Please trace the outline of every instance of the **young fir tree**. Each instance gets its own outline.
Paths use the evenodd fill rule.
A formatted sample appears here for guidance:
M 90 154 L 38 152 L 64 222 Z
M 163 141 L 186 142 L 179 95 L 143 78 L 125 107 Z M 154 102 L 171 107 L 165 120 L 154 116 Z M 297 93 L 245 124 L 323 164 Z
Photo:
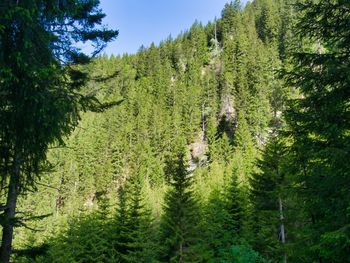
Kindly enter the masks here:
M 249 177 L 255 170 L 255 159 L 257 155 L 253 140 L 245 115 L 244 111 L 239 111 L 237 128 L 235 132 L 234 141 L 234 150 L 233 161 L 235 166 L 237 177 L 239 182 L 248 182 Z
M 52 239 L 47 242 L 48 248 L 47 253 L 41 253 L 40 255 L 45 254 L 41 257 L 36 257 L 36 262 L 52 262 L 56 263 L 65 262 L 80 262 L 84 263 L 95 262 L 110 262 L 110 251 L 109 238 L 110 234 L 108 231 L 110 222 L 107 217 L 107 211 L 102 207 L 101 209 L 90 214 L 81 216 L 80 218 L 73 218 L 68 225 L 68 229 L 59 234 L 58 237 Z
M 163 262 L 198 262 L 199 255 L 195 251 L 195 245 L 199 243 L 197 226 L 199 222 L 199 214 L 198 205 L 191 188 L 192 182 L 192 178 L 188 175 L 186 162 L 185 160 L 184 151 L 179 151 L 174 162 L 174 167 L 173 172 L 171 175 L 171 188 L 166 195 L 165 199 L 164 212 L 161 220 L 160 231 L 160 251 L 159 260 Z
M 109 231 L 110 233 L 109 240 L 112 245 L 109 258 L 113 262 L 151 262 L 154 258 L 155 248 L 153 244 L 155 241 L 155 230 L 151 218 L 150 211 L 148 211 L 144 204 L 144 197 L 142 191 L 142 184 L 140 175 L 133 175 L 119 191 L 119 204 L 114 219 L 111 221 Z
M 231 181 L 226 193 L 225 208 L 229 216 L 227 224 L 226 230 L 232 232 L 232 236 L 237 239 L 241 238 L 243 233 L 244 216 L 243 195 L 242 191 L 239 187 L 237 174 L 236 170 L 234 170 L 231 177 Z
M 154 245 L 155 241 L 155 229 L 151 221 L 151 215 L 149 209 L 148 211 L 144 204 L 144 199 L 142 191 L 142 182 L 139 174 L 131 180 L 129 188 L 129 199 L 128 222 L 129 240 L 127 244 L 127 253 L 124 257 L 125 261 L 131 263 L 143 262 L 145 263 L 154 261 L 156 248 Z
M 128 212 L 129 214 L 128 207 L 127 193 L 125 188 L 121 187 L 118 191 L 118 207 L 114 218 L 112 221 L 111 230 L 110 228 L 111 234 L 111 243 L 112 247 L 111 254 L 110 258 L 115 258 L 119 262 L 127 262 L 126 257 L 128 250 L 128 244 L 131 240 L 130 234 Z
M 284 175 L 282 164 L 284 158 L 285 150 L 282 144 L 278 139 L 277 134 L 273 134 L 264 149 L 262 159 L 258 162 L 259 172 L 253 173 L 250 179 L 250 199 L 252 204 L 251 221 L 251 243 L 254 249 L 263 255 L 267 258 L 280 261 L 284 256 L 282 249 L 282 243 L 285 243 L 283 204 L 282 186 Z
M 235 233 L 229 229 L 230 216 L 228 212 L 225 196 L 223 192 L 218 189 L 214 189 L 211 193 L 209 197 L 208 201 L 204 208 L 204 232 L 202 237 L 205 241 L 208 252 L 209 258 L 213 261 L 218 258 L 221 250 L 224 249 L 229 248 L 233 243 L 234 238 L 233 237 Z

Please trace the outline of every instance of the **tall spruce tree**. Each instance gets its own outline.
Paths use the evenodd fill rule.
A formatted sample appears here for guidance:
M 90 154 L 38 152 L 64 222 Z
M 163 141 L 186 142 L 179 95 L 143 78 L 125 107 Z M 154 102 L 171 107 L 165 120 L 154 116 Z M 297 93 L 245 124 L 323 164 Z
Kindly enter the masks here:
M 75 47 L 76 43 L 90 41 L 95 44 L 94 56 L 111 40 L 116 37 L 117 32 L 99 27 L 105 15 L 98 9 L 99 1 L 81 1 L 77 0 L 59 1 L 54 0 L 44 1 L 21 1 L 5 0 L 0 4 L 0 77 L 1 81 L 0 90 L 0 120 L 1 124 L 0 133 L 0 162 L 2 183 L 7 187 L 7 201 L 3 210 L 1 223 L 3 227 L 0 262 L 9 262 L 11 252 L 14 226 L 20 224 L 16 217 L 16 206 L 18 195 L 28 187 L 34 184 L 45 160 L 48 147 L 53 142 L 61 142 L 64 135 L 69 134 L 77 124 L 80 110 L 99 105 L 93 96 L 85 97 L 79 93 L 79 88 L 86 83 L 87 78 L 86 74 L 78 69 L 77 64 L 89 62 L 90 57 L 81 52 Z
M 349 77 L 350 63 L 350 2 L 338 0 L 330 1 L 308 1 L 297 4 L 300 16 L 297 25 L 296 34 L 300 38 L 299 45 L 291 58 L 293 68 L 286 75 L 289 85 L 298 88 L 302 95 L 299 99 L 293 100 L 286 115 L 291 138 L 293 143 L 291 150 L 295 162 L 290 166 L 299 199 L 303 209 L 304 216 L 303 227 L 297 231 L 299 235 L 296 257 L 302 262 L 350 262 L 349 242 L 350 238 L 349 229 L 350 219 L 349 208 L 350 193 L 349 189 L 350 181 L 349 173 L 350 169 L 350 114 L 349 107 L 350 95 L 349 91 L 350 81 Z

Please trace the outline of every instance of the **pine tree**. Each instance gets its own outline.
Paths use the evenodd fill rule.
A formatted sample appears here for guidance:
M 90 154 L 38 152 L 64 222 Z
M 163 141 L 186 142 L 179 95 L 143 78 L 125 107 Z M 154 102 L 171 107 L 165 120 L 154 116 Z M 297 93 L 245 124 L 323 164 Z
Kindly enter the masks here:
M 206 248 L 209 252 L 209 257 L 212 259 L 218 259 L 221 249 L 229 248 L 233 243 L 236 233 L 229 227 L 231 219 L 227 207 L 226 197 L 222 190 L 214 189 L 211 193 L 204 209 L 204 228 L 205 230 L 202 237 L 206 244 Z
M 128 217 L 129 211 L 127 196 L 127 192 L 125 188 L 121 187 L 118 191 L 118 207 L 110 230 L 111 232 L 111 244 L 112 242 L 111 258 L 116 258 L 120 262 L 128 262 L 126 258 L 128 251 L 128 245 L 131 240 L 130 233 L 130 226 L 129 222 L 130 222 Z
M 252 174 L 250 181 L 251 190 L 250 191 L 250 198 L 252 205 L 251 219 L 252 243 L 254 249 L 263 255 L 270 259 L 279 260 L 283 259 L 282 245 L 281 241 L 285 242 L 285 238 L 283 216 L 283 210 L 280 212 L 280 202 L 283 202 L 284 196 L 282 190 L 284 175 L 283 166 L 285 151 L 284 147 L 277 136 L 277 133 L 273 133 L 270 137 L 269 141 L 263 152 L 262 158 L 258 163 L 259 171 Z
M 243 201 L 243 195 L 242 191 L 239 187 L 237 174 L 235 169 L 232 174 L 230 186 L 229 184 L 226 195 L 226 203 L 225 208 L 229 216 L 229 220 L 227 223 L 227 228 L 224 228 L 228 231 L 232 231 L 233 237 L 238 238 L 242 237 L 243 231 L 243 226 L 245 219 Z
M 254 172 L 255 168 L 255 159 L 257 155 L 256 150 L 254 146 L 253 140 L 246 120 L 244 111 L 239 112 L 237 128 L 235 133 L 234 142 L 235 146 L 234 147 L 234 151 L 233 160 L 235 167 L 236 171 L 235 171 L 239 182 L 247 182 L 250 175 Z
M 306 257 L 307 261 L 332 262 L 350 262 L 349 253 L 349 205 L 350 193 L 348 188 L 350 184 L 349 167 L 350 140 L 349 133 L 350 128 L 349 107 L 349 78 L 350 62 L 349 58 L 350 40 L 349 16 L 350 2 L 337 0 L 335 1 L 305 1 L 297 5 L 300 16 L 297 25 L 296 32 L 300 43 L 292 55 L 291 60 L 293 67 L 285 76 L 289 85 L 298 89 L 303 96 L 292 101 L 286 116 L 288 126 L 292 140 L 291 154 L 293 161 L 290 166 L 299 199 L 299 204 L 303 204 L 301 212 L 304 216 L 303 227 L 296 230 L 299 243 L 297 258 Z
M 142 192 L 142 185 L 140 175 L 137 175 L 131 180 L 128 194 L 130 199 L 129 203 L 128 220 L 128 232 L 129 240 L 127 244 L 127 253 L 124 257 L 126 261 L 131 263 L 144 262 L 144 263 L 151 262 L 154 260 L 156 248 L 154 245 L 155 239 L 155 230 L 156 230 L 152 224 L 150 211 L 148 211 L 144 204 L 144 200 Z
M 0 8 L 0 77 L 1 81 L 0 120 L 0 156 L 1 178 L 8 188 L 7 195 L 6 208 L 2 215 L 2 240 L 0 261 L 9 262 L 11 253 L 14 225 L 20 223 L 15 219 L 17 201 L 19 194 L 34 185 L 38 175 L 46 159 L 46 153 L 51 143 L 62 142 L 63 136 L 69 134 L 77 124 L 80 117 L 79 112 L 88 108 L 98 110 L 100 105 L 94 96 L 84 96 L 78 92 L 87 80 L 87 75 L 76 65 L 88 63 L 92 59 L 75 47 L 78 42 L 92 41 L 96 48 L 92 54 L 97 55 L 106 43 L 115 38 L 118 32 L 101 28 L 102 19 L 105 15 L 98 9 L 99 1 L 81 1 L 71 0 L 62 2 L 53 1 L 9 1 L 2 1 Z
M 192 178 L 188 176 L 184 154 L 182 151 L 177 154 L 177 158 L 175 161 L 175 167 L 173 174 L 171 174 L 171 188 L 168 192 L 165 198 L 164 214 L 161 220 L 160 231 L 160 243 L 161 249 L 159 259 L 163 262 L 195 262 L 198 260 L 198 256 L 194 251 L 194 247 L 198 241 L 198 234 L 196 227 L 199 221 L 199 216 L 198 205 L 191 188 L 192 182 Z

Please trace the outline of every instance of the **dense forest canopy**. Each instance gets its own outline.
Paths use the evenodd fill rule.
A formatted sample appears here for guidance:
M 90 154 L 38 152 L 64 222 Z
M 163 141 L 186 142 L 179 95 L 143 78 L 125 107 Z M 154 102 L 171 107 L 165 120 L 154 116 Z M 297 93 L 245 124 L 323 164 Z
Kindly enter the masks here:
M 7 99 L 7 83 L 12 83 L 6 67 L 15 62 L 25 74 L 19 77 L 18 91 L 23 85 L 33 92 L 33 101 L 39 95 L 39 103 L 54 94 L 57 80 L 66 75 L 64 89 L 57 90 L 69 95 L 73 88 L 79 89 L 79 104 L 75 99 L 73 104 L 54 104 L 50 112 L 38 112 L 35 118 L 43 116 L 45 122 L 28 119 L 18 134 L 11 130 L 17 119 L 9 118 L 9 109 L 28 110 L 22 102 L 9 106 L 8 101 L 0 99 L 1 138 L 2 212 L 1 223 L 4 232 L 6 225 L 6 198 L 12 163 L 16 160 L 12 146 L 20 138 L 24 150 L 32 151 L 24 162 L 23 183 L 19 192 L 17 215 L 20 224 L 15 224 L 13 262 L 296 262 L 350 263 L 350 177 L 349 173 L 350 121 L 349 105 L 350 85 L 350 2 L 341 0 L 254 0 L 244 6 L 237 0 L 223 6 L 221 17 L 205 25 L 195 21 L 190 29 L 174 38 L 169 37 L 159 44 L 141 48 L 136 54 L 112 56 L 103 55 L 89 59 L 81 54 L 63 58 L 64 63 L 57 63 L 57 52 L 41 54 L 52 58 L 44 67 L 30 56 L 28 65 L 7 57 L 6 49 L 0 50 L 0 96 Z M 89 31 L 88 37 L 96 37 L 101 47 L 116 35 L 115 31 Z M 102 19 L 102 13 L 90 14 L 70 12 L 72 19 L 87 19 L 85 27 Z M 6 45 L 3 31 L 12 16 L 4 16 L 0 21 L 0 45 Z M 37 67 L 45 70 L 40 81 L 48 82 L 46 87 L 36 82 Z M 42 144 L 29 144 L 43 138 Z M 71 0 L 66 3 L 91 3 Z M 53 11 L 50 18 L 61 14 Z M 30 133 L 33 129 L 44 133 Z M 97 37 L 93 32 L 106 35 Z M 77 73 L 82 79 L 74 79 Z M 99 11 L 91 7 L 90 12 Z

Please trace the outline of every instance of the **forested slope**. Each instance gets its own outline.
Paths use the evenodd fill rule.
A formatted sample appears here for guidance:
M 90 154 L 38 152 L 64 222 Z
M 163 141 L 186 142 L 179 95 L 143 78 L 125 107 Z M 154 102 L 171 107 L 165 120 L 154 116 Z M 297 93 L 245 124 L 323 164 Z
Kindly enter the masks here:
M 301 101 L 310 89 L 298 89 L 303 83 L 291 73 L 295 64 L 288 54 L 300 44 L 293 27 L 296 14 L 290 1 L 256 0 L 242 8 L 238 0 L 226 5 L 219 19 L 206 25 L 195 22 L 191 28 L 175 38 L 170 37 L 157 46 L 143 47 L 135 55 L 101 56 L 85 69 L 91 76 L 105 77 L 90 82 L 86 89 L 96 94 L 101 101 L 123 101 L 120 105 L 107 109 L 101 113 L 85 113 L 78 127 L 66 141 L 66 146 L 51 149 L 49 153 L 50 171 L 41 175 L 37 191 L 29 193 L 20 200 L 21 211 L 34 215 L 51 215 L 36 221 L 28 221 L 27 225 L 37 231 L 18 227 L 15 238 L 15 246 L 27 256 L 17 258 L 18 262 L 112 262 L 280 262 L 287 259 L 291 262 L 348 262 L 349 242 L 348 228 L 333 234 L 341 226 L 346 227 L 347 220 L 328 228 L 329 214 L 323 222 L 322 212 L 311 213 L 317 203 L 303 206 L 313 197 L 309 191 L 303 192 L 302 186 L 313 187 L 315 176 L 305 183 L 300 171 L 314 173 L 329 165 L 321 161 L 324 156 L 308 156 L 306 148 L 298 149 L 304 143 L 311 147 L 306 126 L 299 135 L 299 125 L 303 120 L 297 113 L 303 111 Z M 311 54 L 314 49 L 311 38 L 304 42 Z M 341 132 L 348 144 L 349 129 Z M 326 204 L 320 199 L 324 209 L 333 209 L 331 204 Z M 344 203 L 338 211 L 340 217 L 346 207 Z M 326 191 L 328 186 L 325 182 L 318 190 Z M 326 46 L 328 40 L 316 37 Z M 324 229 L 314 228 L 318 224 L 324 224 Z M 289 104 L 286 117 L 282 115 L 286 109 Z M 315 99 L 309 103 L 322 103 Z M 313 147 L 314 153 L 321 148 Z M 318 160 L 320 165 L 313 169 Z M 331 249 L 324 250 L 331 243 Z

